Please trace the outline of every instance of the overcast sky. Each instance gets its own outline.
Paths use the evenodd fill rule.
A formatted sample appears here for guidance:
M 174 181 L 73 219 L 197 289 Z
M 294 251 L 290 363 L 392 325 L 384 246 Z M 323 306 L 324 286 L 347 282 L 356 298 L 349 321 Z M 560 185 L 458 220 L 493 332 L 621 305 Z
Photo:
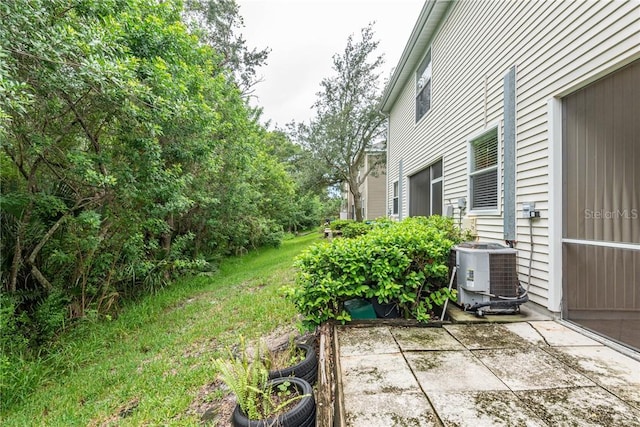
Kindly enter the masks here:
M 264 107 L 263 122 L 270 120 L 272 130 L 276 124 L 282 127 L 290 121 L 308 121 L 313 115 L 311 107 L 315 100 L 322 78 L 332 76 L 332 55 L 343 52 L 349 35 L 354 33 L 358 41 L 361 28 L 374 21 L 375 36 L 380 42 L 377 52 L 385 54 L 384 75 L 389 75 L 392 68 L 396 66 L 421 10 L 424 0 L 237 0 L 246 26 L 241 30 L 249 47 L 270 48 L 271 52 L 266 65 L 258 71 L 264 80 L 257 85 L 255 93 L 258 98 L 252 103 Z

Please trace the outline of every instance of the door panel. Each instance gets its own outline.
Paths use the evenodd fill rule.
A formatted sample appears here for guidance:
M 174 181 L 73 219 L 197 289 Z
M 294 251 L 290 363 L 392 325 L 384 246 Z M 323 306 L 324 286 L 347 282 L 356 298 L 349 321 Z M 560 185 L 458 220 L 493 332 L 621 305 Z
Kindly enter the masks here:
M 570 95 L 563 99 L 563 310 L 569 320 L 640 350 L 640 60 Z

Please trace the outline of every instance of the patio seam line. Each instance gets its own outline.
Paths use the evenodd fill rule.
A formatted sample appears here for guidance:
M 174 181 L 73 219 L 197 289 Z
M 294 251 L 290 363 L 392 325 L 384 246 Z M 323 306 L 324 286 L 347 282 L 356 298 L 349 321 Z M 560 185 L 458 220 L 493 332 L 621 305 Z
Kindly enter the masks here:
M 552 353 L 548 352 L 546 348 L 542 348 L 542 350 L 552 357 L 556 358 L 559 362 L 572 369 L 576 372 L 582 375 L 588 379 L 596 385 L 594 386 L 585 386 L 588 387 L 597 387 L 613 396 L 618 399 L 627 406 L 640 411 L 640 406 L 637 407 L 634 403 L 628 401 L 624 398 L 620 396 L 612 390 L 617 386 L 608 385 L 601 382 L 596 374 L 583 368 L 578 365 L 577 368 L 568 365 L 563 361 L 555 357 Z M 581 347 L 579 346 L 559 346 L 551 347 L 550 345 L 549 349 L 553 348 L 555 349 L 559 347 Z M 607 348 L 607 345 L 600 344 L 592 347 L 602 347 Z
M 549 390 L 556 390 L 579 389 L 588 387 L 596 389 L 601 388 L 598 382 L 587 376 L 583 373 L 570 367 L 555 356 L 544 350 L 541 346 L 526 342 L 524 346 L 512 347 L 484 348 L 472 349 L 463 344 L 466 350 L 470 352 L 476 360 L 497 378 L 503 384 L 509 392 L 522 406 L 527 407 L 527 402 L 520 397 L 519 393 L 530 392 L 541 392 Z M 476 355 L 476 351 L 498 350 L 511 349 L 519 349 L 522 348 L 533 349 L 540 348 L 547 355 L 567 367 L 571 369 L 578 374 L 586 378 L 594 384 L 590 386 L 585 386 L 556 387 L 528 390 L 514 390 L 489 366 L 485 363 Z M 531 414 L 539 421 L 550 426 L 552 425 L 535 411 L 531 410 Z M 533 325 L 530 325 L 543 340 L 548 347 L 551 348 L 546 339 Z M 616 396 L 624 405 L 625 401 Z M 482 393 L 485 391 L 478 391 L 477 392 Z
M 428 395 L 423 388 L 414 371 L 411 365 L 405 356 L 405 352 L 390 328 L 391 334 L 399 349 L 404 361 L 406 365 L 410 371 L 416 382 L 420 391 L 423 395 L 429 404 L 432 410 L 434 415 L 440 426 L 445 427 L 446 425 L 441 418 L 431 400 Z
M 634 409 L 639 412 L 640 412 L 640 408 L 639 408 L 632 404 L 604 386 L 602 386 L 598 384 L 598 387 L 605 391 L 607 393 L 611 395 L 622 402 L 625 405 L 633 410 Z
M 525 322 L 531 327 L 547 346 L 551 347 L 551 345 L 547 340 L 545 336 L 533 325 L 531 321 L 530 321 Z

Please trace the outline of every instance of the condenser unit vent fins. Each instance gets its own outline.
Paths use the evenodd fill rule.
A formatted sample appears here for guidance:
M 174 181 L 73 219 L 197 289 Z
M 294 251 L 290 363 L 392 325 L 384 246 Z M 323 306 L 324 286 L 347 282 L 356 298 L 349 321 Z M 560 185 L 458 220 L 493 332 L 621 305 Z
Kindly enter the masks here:
M 489 254 L 490 284 L 490 293 L 494 295 L 506 297 L 516 297 L 518 294 L 518 280 L 516 264 L 516 254 L 492 253 Z M 497 297 L 492 297 L 491 300 L 497 300 Z

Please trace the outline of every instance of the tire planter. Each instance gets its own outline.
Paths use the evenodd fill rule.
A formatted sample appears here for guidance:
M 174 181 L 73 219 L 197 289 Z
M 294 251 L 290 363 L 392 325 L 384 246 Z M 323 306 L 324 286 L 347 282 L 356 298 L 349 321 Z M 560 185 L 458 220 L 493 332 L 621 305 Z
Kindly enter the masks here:
M 308 395 L 298 400 L 293 408 L 287 412 L 276 417 L 263 420 L 249 420 L 245 414 L 241 410 L 239 405 L 236 406 L 232 415 L 232 425 L 235 427 L 269 427 L 273 426 L 290 427 L 314 427 L 316 423 L 316 406 L 311 385 L 306 381 L 300 378 L 294 377 L 279 378 L 268 381 L 269 386 L 276 387 L 280 384 L 288 381 L 301 395 Z
M 318 361 L 314 345 L 302 344 L 297 344 L 296 347 L 305 352 L 305 359 L 293 366 L 277 370 L 269 371 L 269 379 L 272 379 L 288 377 L 293 377 L 302 378 L 312 385 L 316 384 L 317 377 Z

